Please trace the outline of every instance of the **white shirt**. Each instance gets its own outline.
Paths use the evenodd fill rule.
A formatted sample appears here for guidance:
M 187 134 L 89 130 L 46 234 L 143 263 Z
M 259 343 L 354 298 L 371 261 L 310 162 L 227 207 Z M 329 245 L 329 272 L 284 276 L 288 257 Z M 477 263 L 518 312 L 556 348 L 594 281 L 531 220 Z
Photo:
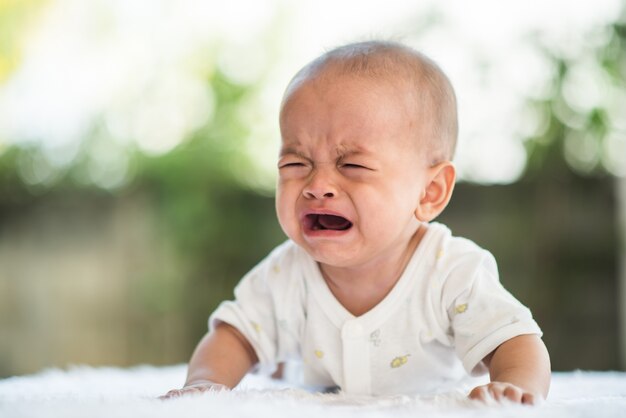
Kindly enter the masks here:
M 291 241 L 283 243 L 245 276 L 235 289 L 235 301 L 223 302 L 208 320 L 211 327 L 218 320 L 234 325 L 248 340 L 258 355 L 260 371 L 272 372 L 279 361 L 302 360 L 303 384 L 316 387 L 339 386 L 345 393 L 366 394 L 433 393 L 452 389 L 471 376 L 483 375 L 487 370 L 481 360 L 505 341 L 519 335 L 541 333 L 529 310 L 504 289 L 499 281 L 496 263 L 492 255 L 467 239 L 452 236 L 449 229 L 442 224 L 431 223 L 396 285 L 380 303 L 363 315 L 356 317 L 346 310 L 333 296 L 321 274 L 318 265 L 306 252 Z

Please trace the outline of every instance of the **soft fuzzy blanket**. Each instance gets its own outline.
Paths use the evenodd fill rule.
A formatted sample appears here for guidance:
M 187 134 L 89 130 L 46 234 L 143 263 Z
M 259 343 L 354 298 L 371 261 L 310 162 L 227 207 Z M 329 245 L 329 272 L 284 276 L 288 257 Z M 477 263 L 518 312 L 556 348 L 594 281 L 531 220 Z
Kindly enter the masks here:
M 320 417 L 328 418 L 351 417 L 367 418 L 442 417 L 551 417 L 626 417 L 626 372 L 585 372 L 555 373 L 549 399 L 540 406 L 484 405 L 469 401 L 460 392 L 434 396 L 414 396 L 358 397 L 341 394 L 317 394 L 294 388 L 260 376 L 249 375 L 236 390 L 229 392 L 215 392 L 161 401 L 156 397 L 182 384 L 185 376 L 185 365 L 167 367 L 142 366 L 129 369 L 76 367 L 65 370 L 49 370 L 33 375 L 8 378 L 0 381 L 0 417 L 126 417 L 167 418 L 188 417 L 248 417 L 297 418 Z

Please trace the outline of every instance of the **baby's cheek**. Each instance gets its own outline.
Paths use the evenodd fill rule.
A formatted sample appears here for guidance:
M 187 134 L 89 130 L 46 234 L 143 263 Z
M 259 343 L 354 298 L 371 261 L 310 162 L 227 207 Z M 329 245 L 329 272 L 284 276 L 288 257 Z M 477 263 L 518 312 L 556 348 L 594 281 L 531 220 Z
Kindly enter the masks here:
M 286 222 L 288 215 L 288 210 L 290 207 L 293 212 L 293 205 L 289 205 L 289 195 L 287 191 L 279 188 L 277 191 L 275 199 L 275 207 L 277 215 L 279 222 Z
M 282 230 L 288 237 L 292 239 L 296 238 L 297 233 L 297 229 L 293 219 L 283 213 L 279 211 L 277 214 L 278 220 Z

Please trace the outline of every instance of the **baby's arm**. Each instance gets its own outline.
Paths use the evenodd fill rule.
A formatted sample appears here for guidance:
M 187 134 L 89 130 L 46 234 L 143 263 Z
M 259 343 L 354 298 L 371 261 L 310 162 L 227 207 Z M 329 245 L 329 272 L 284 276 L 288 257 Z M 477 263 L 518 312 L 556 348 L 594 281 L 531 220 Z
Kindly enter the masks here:
M 211 332 L 204 336 L 196 348 L 189 363 L 187 378 L 183 388 L 170 391 L 162 398 L 176 397 L 188 393 L 202 392 L 212 389 L 230 389 L 237 385 L 245 375 L 258 361 L 257 357 L 251 345 L 239 331 L 230 325 L 222 322 L 217 324 Z
M 546 397 L 549 389 L 551 376 L 549 355 L 543 341 L 536 335 L 521 335 L 506 341 L 484 359 L 485 364 L 489 367 L 491 383 L 477 387 L 470 392 L 469 398 L 486 401 L 490 398 L 497 400 L 507 399 L 516 403 L 533 404 Z

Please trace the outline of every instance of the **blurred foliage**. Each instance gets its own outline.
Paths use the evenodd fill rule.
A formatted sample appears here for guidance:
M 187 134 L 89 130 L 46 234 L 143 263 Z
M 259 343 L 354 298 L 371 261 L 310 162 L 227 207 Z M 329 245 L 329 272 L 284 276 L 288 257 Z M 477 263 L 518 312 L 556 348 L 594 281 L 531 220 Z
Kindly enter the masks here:
M 186 319 L 192 334 L 192 340 L 180 343 L 189 352 L 201 334 L 205 332 L 208 315 L 221 301 L 232 297 L 232 289 L 241 276 L 280 242 L 285 239 L 275 219 L 273 198 L 249 189 L 236 180 L 232 166 L 237 163 L 239 173 L 250 163 L 242 154 L 240 144 L 249 131 L 238 119 L 238 109 L 241 103 L 252 90 L 250 86 L 243 86 L 232 83 L 221 73 L 215 71 L 208 80 L 215 92 L 216 106 L 214 118 L 185 142 L 166 154 L 154 157 L 130 150 L 133 171 L 130 182 L 118 189 L 106 190 L 89 183 L 81 182 L 89 158 L 90 142 L 102 136 L 100 132 L 85 141 L 84 151 L 67 170 L 56 175 L 53 182 L 42 184 L 29 184 L 19 177 L 21 160 L 34 158 L 38 151 L 32 148 L 10 147 L 0 158 L 0 222 L 44 200 L 67 199 L 77 196 L 87 200 L 110 199 L 132 195 L 142 196 L 156 212 L 157 225 L 153 225 L 161 236 L 171 240 L 167 245 L 172 247 L 184 270 L 176 272 L 176 277 L 142 277 L 131 291 L 131 299 L 136 308 L 139 321 L 150 321 L 150 317 L 156 315 L 182 314 Z
M 248 165 L 248 160 L 242 157 L 239 145 L 247 133 L 247 128 L 236 118 L 238 106 L 251 89 L 234 84 L 217 72 L 210 81 L 216 95 L 216 108 L 214 120 L 195 134 L 189 141 L 163 156 L 156 158 L 138 156 L 137 175 L 127 190 L 149 195 L 157 211 L 164 234 L 174 238 L 177 250 L 188 270 L 184 272 L 176 308 L 185 310 L 192 328 L 204 333 L 208 313 L 221 301 L 232 297 L 232 289 L 240 277 L 284 238 L 275 220 L 273 198 L 259 194 L 243 186 L 235 179 L 231 164 Z
M 17 42 L 17 39 L 23 39 L 19 35 L 25 28 L 30 20 L 35 16 L 38 9 L 45 4 L 45 0 L 0 0 L 0 83 L 6 79 L 11 72 L 18 66 L 20 58 L 20 46 Z
M 609 38 L 605 46 L 589 51 L 582 51 L 576 56 L 565 56 L 547 48 L 541 47 L 556 69 L 552 87 L 552 94 L 544 100 L 529 100 L 529 107 L 546 120 L 535 136 L 528 138 L 525 143 L 528 157 L 526 178 L 536 178 L 550 173 L 567 175 L 571 170 L 583 176 L 602 176 L 608 174 L 626 175 L 626 172 L 613 173 L 626 170 L 626 158 L 609 154 L 611 150 L 605 142 L 611 134 L 617 134 L 622 144 L 621 150 L 626 152 L 626 122 L 626 114 L 615 113 L 615 106 L 623 107 L 626 102 L 626 23 L 618 21 L 607 28 L 599 28 Z M 580 66 L 582 61 L 592 62 L 599 68 L 595 88 L 602 90 L 606 98 L 590 108 L 585 109 L 568 102 L 565 83 L 575 67 Z M 615 158 L 619 167 L 611 167 L 611 163 Z M 580 85 L 581 90 L 589 87 Z M 568 145 L 572 151 L 568 152 Z

